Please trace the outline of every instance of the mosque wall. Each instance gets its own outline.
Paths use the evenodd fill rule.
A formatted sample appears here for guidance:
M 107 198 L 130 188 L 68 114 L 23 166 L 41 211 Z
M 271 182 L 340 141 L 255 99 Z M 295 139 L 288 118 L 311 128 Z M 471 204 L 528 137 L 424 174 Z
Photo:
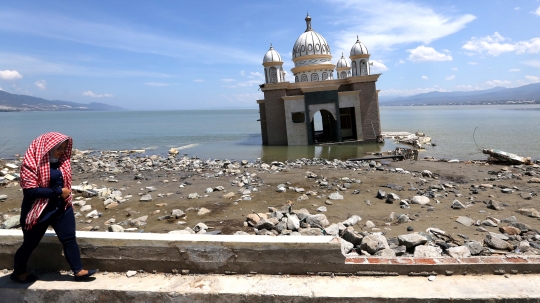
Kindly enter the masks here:
M 287 130 L 284 112 L 285 112 L 284 100 L 281 98 L 286 95 L 286 89 L 278 89 L 276 90 L 270 90 L 264 92 L 266 124 L 268 142 L 267 145 L 288 145 L 287 138 Z
M 356 128 L 357 139 L 361 141 L 363 137 L 362 126 L 362 119 L 360 101 L 360 91 L 349 91 L 345 92 L 338 92 L 339 100 L 339 108 L 348 108 L 353 107 L 355 112 Z
M 376 89 L 375 82 L 363 82 L 359 83 L 352 83 L 351 85 L 353 90 L 359 90 L 361 94 L 359 94 L 361 114 L 362 136 L 359 140 L 370 141 L 375 141 L 378 134 L 379 136 L 381 132 L 380 121 L 379 106 L 378 95 Z
M 287 137 L 288 145 L 308 145 L 308 142 L 306 120 L 310 118 L 305 114 L 305 103 L 303 94 L 298 96 L 283 97 L 284 101 L 285 109 L 285 117 L 287 129 Z M 300 118 L 302 114 L 304 118 L 303 121 L 293 119 L 293 114 Z

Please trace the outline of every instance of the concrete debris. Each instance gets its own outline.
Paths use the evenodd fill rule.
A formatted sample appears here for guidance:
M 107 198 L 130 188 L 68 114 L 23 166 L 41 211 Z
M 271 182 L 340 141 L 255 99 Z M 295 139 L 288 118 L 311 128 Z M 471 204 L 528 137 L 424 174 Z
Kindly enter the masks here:
M 489 155 L 489 159 L 488 160 L 489 162 L 498 163 L 502 163 L 515 164 L 519 165 L 522 164 L 531 165 L 532 163 L 531 158 L 529 157 L 523 157 L 510 153 L 505 152 L 503 151 L 492 149 L 484 149 L 481 151 L 485 154 Z

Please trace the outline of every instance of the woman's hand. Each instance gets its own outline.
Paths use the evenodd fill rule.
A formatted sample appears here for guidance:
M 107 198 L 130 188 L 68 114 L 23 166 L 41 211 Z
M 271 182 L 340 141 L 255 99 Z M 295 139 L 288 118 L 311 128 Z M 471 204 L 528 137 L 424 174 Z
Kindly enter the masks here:
M 62 188 L 62 194 L 59 196 L 64 199 L 65 199 L 71 195 L 71 190 L 67 188 Z

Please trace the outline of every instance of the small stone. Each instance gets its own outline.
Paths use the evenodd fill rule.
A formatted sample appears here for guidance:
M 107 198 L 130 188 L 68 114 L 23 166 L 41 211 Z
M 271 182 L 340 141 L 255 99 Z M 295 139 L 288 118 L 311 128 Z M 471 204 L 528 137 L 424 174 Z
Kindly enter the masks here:
M 90 205 L 86 205 L 82 206 L 79 210 L 82 212 L 86 212 L 91 210 L 92 208 L 92 206 Z
M 460 216 L 456 219 L 456 223 L 457 222 L 461 224 L 469 227 L 475 224 L 475 220 L 472 219 L 468 217 L 464 216 Z
M 405 234 L 407 235 L 402 235 L 398 236 L 399 244 L 400 245 L 404 245 L 408 249 L 427 243 L 427 238 L 419 234 Z
M 192 193 L 188 194 L 188 199 L 196 199 L 200 196 L 196 193 Z
M 521 208 L 517 210 L 517 212 L 523 215 L 535 218 L 540 218 L 540 213 L 534 208 Z
M 342 195 L 337 192 L 333 193 L 329 195 L 329 199 L 334 200 L 341 200 L 343 199 L 343 195 Z
M 126 274 L 126 276 L 129 278 L 135 276 L 137 273 L 137 271 L 129 270 L 131 271 L 127 271 Z
M 459 201 L 458 200 L 454 200 L 451 206 L 451 208 L 456 209 L 464 209 L 467 207 Z
M 143 195 L 140 199 L 140 202 L 151 202 L 152 200 L 152 196 L 149 194 L 145 194 L 147 195 Z
M 212 211 L 206 208 L 202 207 L 201 207 L 198 212 L 197 215 L 201 216 L 207 214 L 211 212 Z
M 492 248 L 502 250 L 509 250 L 512 248 L 511 247 L 506 241 L 502 240 L 497 237 L 493 236 L 490 234 L 489 233 L 486 237 L 484 241 L 486 245 Z
M 439 247 L 421 245 L 415 247 L 413 256 L 416 258 L 432 258 L 441 257 L 442 255 L 442 249 Z
M 400 198 L 397 194 L 393 193 L 389 193 L 391 194 L 388 194 L 385 202 L 391 204 L 392 204 L 396 201 L 399 201 L 400 199 Z
M 423 205 L 428 204 L 430 203 L 430 199 L 428 197 L 424 196 L 414 196 L 411 201 L 412 204 L 418 204 Z
M 373 223 L 374 222 L 368 220 L 367 222 L 366 220 L 365 227 L 368 228 L 373 228 L 377 226 Z
M 490 208 L 496 210 L 503 210 L 504 208 L 501 202 L 494 200 L 490 200 L 488 203 L 488 208 Z
M 512 226 L 506 226 L 504 227 L 499 227 L 499 231 L 502 233 L 505 233 L 509 235 L 519 235 L 521 234 L 521 230 L 519 228 Z
M 108 231 L 111 232 L 124 232 L 124 228 L 122 226 L 118 225 L 111 225 L 108 227 Z
M 212 193 L 214 191 L 213 188 L 207 188 L 205 189 L 205 193 L 209 194 L 207 193 Z
M 453 258 L 466 258 L 471 256 L 471 253 L 468 247 L 466 246 L 460 246 L 456 247 L 453 247 L 449 248 L 446 252 Z

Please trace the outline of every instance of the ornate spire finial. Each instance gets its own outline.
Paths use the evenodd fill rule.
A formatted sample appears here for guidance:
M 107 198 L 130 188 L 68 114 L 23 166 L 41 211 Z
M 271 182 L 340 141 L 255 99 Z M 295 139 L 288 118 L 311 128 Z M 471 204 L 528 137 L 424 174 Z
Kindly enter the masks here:
M 270 45 L 271 50 L 273 47 L 271 42 Z
M 359 42 L 359 36 L 357 34 L 357 42 Z
M 306 23 L 306 32 L 308 31 L 312 31 L 311 24 L 311 17 L 309 15 L 308 13 L 305 19 Z

